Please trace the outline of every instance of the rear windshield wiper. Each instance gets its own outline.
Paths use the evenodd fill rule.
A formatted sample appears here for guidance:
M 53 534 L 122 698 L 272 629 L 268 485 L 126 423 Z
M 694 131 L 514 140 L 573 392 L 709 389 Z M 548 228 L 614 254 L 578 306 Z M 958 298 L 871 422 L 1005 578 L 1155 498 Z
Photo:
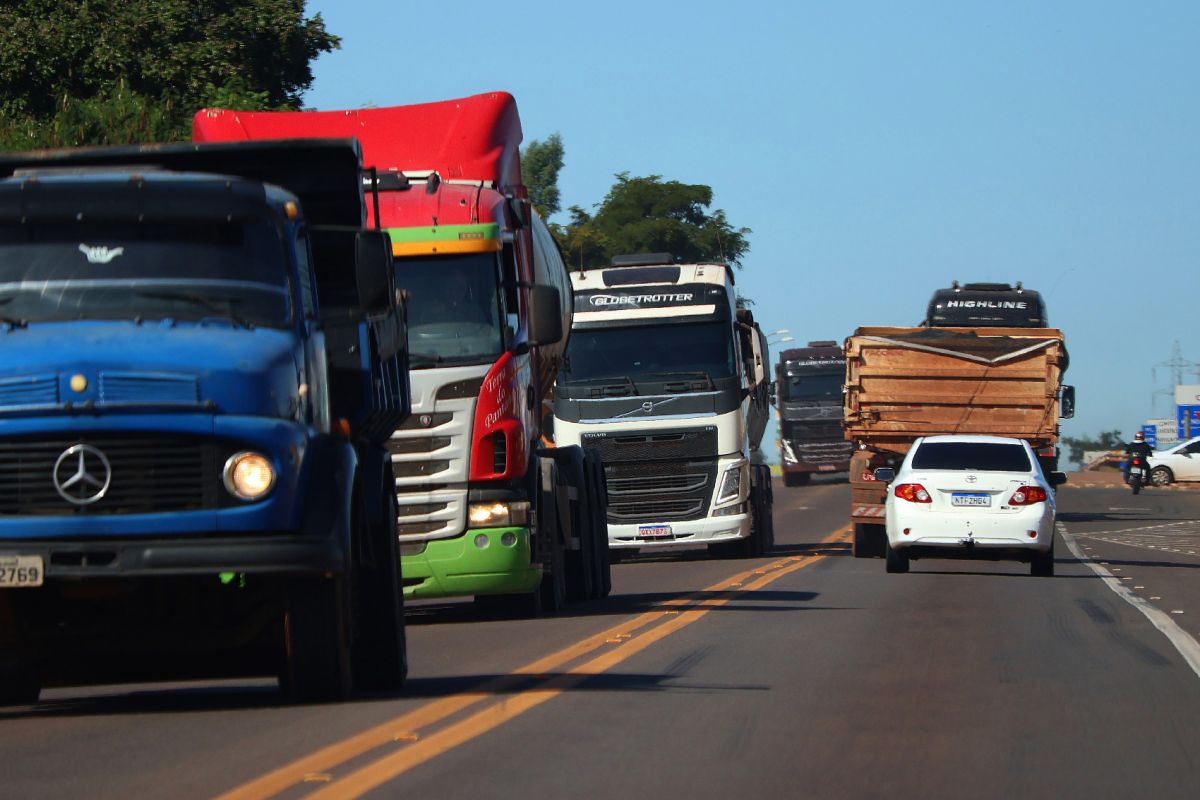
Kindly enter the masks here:
M 241 298 L 227 297 L 221 300 L 199 293 L 160 291 L 143 291 L 137 291 L 137 295 L 155 299 L 186 302 L 216 313 L 223 318 L 227 318 L 238 326 L 249 329 L 253 327 L 251 323 L 240 316 L 232 309 L 232 305 L 241 302 Z

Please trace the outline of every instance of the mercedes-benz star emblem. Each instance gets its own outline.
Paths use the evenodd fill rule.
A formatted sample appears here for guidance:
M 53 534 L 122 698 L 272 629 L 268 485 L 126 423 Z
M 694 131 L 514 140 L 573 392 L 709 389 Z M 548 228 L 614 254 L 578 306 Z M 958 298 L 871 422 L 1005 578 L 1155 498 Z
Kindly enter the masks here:
M 111 482 L 111 464 L 105 455 L 97 448 L 84 444 L 77 444 L 64 451 L 55 462 L 53 473 L 53 483 L 60 496 L 70 503 L 81 506 L 93 504 L 105 496 Z

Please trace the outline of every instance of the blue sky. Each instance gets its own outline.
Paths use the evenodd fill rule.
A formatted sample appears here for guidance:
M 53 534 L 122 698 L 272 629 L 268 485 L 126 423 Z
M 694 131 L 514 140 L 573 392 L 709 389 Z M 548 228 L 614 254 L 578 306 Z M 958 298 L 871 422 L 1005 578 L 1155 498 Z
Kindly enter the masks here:
M 765 331 L 787 328 L 797 340 L 842 339 L 860 325 L 917 324 L 934 289 L 958 281 L 1022 281 L 1045 296 L 1052 324 L 1065 330 L 1072 359 L 1068 380 L 1078 387 L 1078 415 L 1063 431 L 1078 436 L 1116 428 L 1131 436 L 1143 419 L 1172 411 L 1169 397 L 1152 406 L 1152 391 L 1169 387 L 1170 371 L 1151 367 L 1169 359 L 1176 339 L 1185 358 L 1200 362 L 1200 45 L 1200 2 L 795 2 L 574 3 L 401 3 L 309 1 L 308 14 L 320 12 L 329 30 L 343 38 L 342 50 L 318 58 L 306 105 L 321 109 L 407 104 L 504 89 L 517 97 L 527 142 L 560 132 L 567 154 L 560 180 L 564 206 L 597 204 L 620 171 L 710 185 L 732 224 L 752 228 L 751 249 L 737 278 Z M 1200 383 L 1194 370 L 1187 370 L 1184 383 Z

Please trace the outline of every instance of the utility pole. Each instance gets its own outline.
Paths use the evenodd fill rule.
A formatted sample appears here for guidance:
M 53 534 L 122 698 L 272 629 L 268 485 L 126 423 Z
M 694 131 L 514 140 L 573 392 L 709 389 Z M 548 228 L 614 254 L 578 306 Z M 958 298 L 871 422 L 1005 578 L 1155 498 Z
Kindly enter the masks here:
M 1170 403 L 1174 405 L 1175 387 L 1183 383 L 1183 375 L 1185 368 L 1196 370 L 1197 380 L 1200 381 L 1200 364 L 1182 358 L 1179 340 L 1174 340 L 1171 358 L 1152 367 L 1152 381 L 1156 386 L 1158 382 L 1157 374 L 1158 368 L 1170 368 L 1171 382 L 1170 386 L 1160 389 L 1154 390 L 1152 394 L 1152 407 L 1157 416 L 1158 404 L 1158 398 L 1165 395 L 1171 398 Z

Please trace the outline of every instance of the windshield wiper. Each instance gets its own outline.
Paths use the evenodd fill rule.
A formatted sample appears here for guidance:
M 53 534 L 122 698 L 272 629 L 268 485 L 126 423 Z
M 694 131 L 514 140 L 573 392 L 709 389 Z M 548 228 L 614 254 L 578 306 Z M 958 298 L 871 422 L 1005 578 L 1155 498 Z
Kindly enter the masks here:
M 573 379 L 565 382 L 565 386 L 578 386 L 590 388 L 592 396 L 617 396 L 638 395 L 637 387 L 632 379 L 627 376 L 604 376 L 584 379 Z
M 677 371 L 675 372 L 653 372 L 645 374 L 648 377 L 657 377 L 686 380 L 695 379 L 702 379 L 705 383 L 707 389 L 713 389 L 713 382 L 711 377 L 707 372 L 701 371 Z
M 0 324 L 5 324 L 12 328 L 24 328 L 28 326 L 28 321 L 23 319 L 9 317 L 0 315 Z
M 200 293 L 160 291 L 149 291 L 139 290 L 137 295 L 154 299 L 181 301 L 195 305 L 216 313 L 223 318 L 227 318 L 237 326 L 249 329 L 253 327 L 251 323 L 240 316 L 232 309 L 232 305 L 241 302 L 241 298 L 225 297 L 222 301 Z
M 409 353 L 409 358 L 410 366 L 417 367 L 443 363 L 446 359 L 440 355 L 432 354 Z

